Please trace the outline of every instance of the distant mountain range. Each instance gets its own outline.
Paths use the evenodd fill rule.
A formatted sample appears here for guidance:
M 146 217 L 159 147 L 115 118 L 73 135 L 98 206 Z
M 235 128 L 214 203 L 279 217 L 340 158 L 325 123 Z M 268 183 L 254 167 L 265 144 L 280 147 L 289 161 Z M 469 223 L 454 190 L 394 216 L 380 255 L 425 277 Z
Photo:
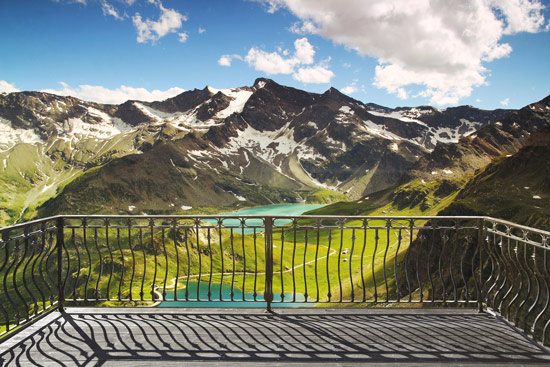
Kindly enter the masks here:
M 471 183 L 488 166 L 509 158 L 529 160 L 530 154 L 517 152 L 535 144 L 539 151 L 547 151 L 546 132 L 550 125 L 550 97 L 519 110 L 481 110 L 467 105 L 441 110 L 429 106 L 388 108 L 355 100 L 332 88 L 320 95 L 280 85 L 269 79 L 259 78 L 249 87 L 219 90 L 210 87 L 185 92 L 173 98 L 158 102 L 128 101 L 120 105 L 105 105 L 39 92 L 20 92 L 0 95 L 0 223 L 8 223 L 36 216 L 57 213 L 182 213 L 190 209 L 217 210 L 221 208 L 289 201 L 327 202 L 354 201 L 356 213 L 367 198 L 379 196 L 399 210 L 417 207 L 421 213 L 450 197 L 453 201 L 463 187 L 472 190 Z M 549 202 L 547 178 L 538 188 L 522 183 L 537 203 Z

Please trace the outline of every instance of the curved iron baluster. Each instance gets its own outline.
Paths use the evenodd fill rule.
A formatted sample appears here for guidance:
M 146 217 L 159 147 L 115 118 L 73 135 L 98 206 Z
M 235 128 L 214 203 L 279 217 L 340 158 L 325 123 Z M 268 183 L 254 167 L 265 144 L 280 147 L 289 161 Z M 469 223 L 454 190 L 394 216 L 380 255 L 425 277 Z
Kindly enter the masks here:
M 11 309 L 14 315 L 17 320 L 17 326 L 19 323 L 18 318 L 19 320 L 18 308 L 15 302 L 12 297 L 11 297 L 7 287 L 8 281 L 8 277 L 13 266 L 17 260 L 18 252 L 19 251 L 14 244 L 13 259 L 9 262 L 9 266 L 5 269 L 4 275 L 2 283 L 5 295 L 11 305 Z M 9 251 L 9 242 L 13 242 L 13 240 L 4 241 L 6 245 L 5 250 L 6 260 L 12 257 Z M 6 330 L 9 331 L 10 329 L 10 319 L 11 318 L 7 317 Z
M 306 254 L 307 256 L 308 238 L 308 230 L 309 229 L 305 228 L 304 233 L 304 245 L 303 264 L 303 268 L 304 288 L 304 302 L 308 303 L 308 292 L 307 279 L 306 272 L 307 268 L 306 265 L 307 259 Z
M 116 231 L 117 233 L 116 238 L 117 236 L 117 245 L 120 253 L 121 265 L 121 272 L 119 277 L 118 292 L 118 300 L 121 301 L 122 299 L 122 285 L 124 281 L 125 269 L 125 261 L 124 252 L 122 248 L 120 237 L 120 227 L 117 227 Z
M 338 275 L 339 293 L 340 299 L 339 297 L 339 302 L 342 302 L 343 298 L 342 291 L 341 270 L 341 257 L 343 242 L 343 235 L 344 231 L 343 224 L 344 226 L 343 219 L 340 224 L 340 239 L 339 246 L 337 262 L 338 261 L 337 271 Z
M 154 225 L 155 227 L 154 219 L 151 218 L 149 222 L 150 232 L 150 242 L 151 250 L 153 251 L 154 259 L 154 264 L 153 281 L 151 285 L 151 293 L 152 301 L 155 301 L 156 279 L 158 270 L 157 257 L 157 250 L 154 241 Z
M 187 256 L 187 272 L 185 292 L 185 300 L 189 302 L 189 286 L 191 273 L 191 254 L 189 244 L 189 237 L 190 237 L 189 233 L 191 229 L 190 227 L 188 228 L 184 228 L 184 240 Z M 177 239 L 174 243 L 176 248 L 177 270 L 176 279 L 180 278 L 179 277 L 179 256 L 178 252 Z M 176 233 L 176 220 L 174 223 L 174 233 Z M 177 294 L 177 282 L 176 280 L 175 290 L 175 294 Z
M 136 261 L 133 242 L 132 241 L 132 234 L 131 232 L 132 228 L 132 224 L 131 219 L 128 219 L 127 230 L 128 228 L 128 242 L 129 248 L 131 252 L 132 262 L 132 266 L 130 282 L 129 296 L 129 300 L 132 301 L 133 299 L 133 290 L 134 290 L 133 286 L 135 274 L 136 266 Z
M 24 250 L 24 254 L 22 255 L 19 253 L 21 252 L 20 245 L 20 240 L 16 238 L 15 242 L 15 246 L 16 264 L 12 273 L 12 281 L 13 287 L 17 295 L 22 302 L 24 306 L 25 318 L 28 319 L 29 317 L 28 311 L 28 307 L 27 303 L 19 289 L 17 280 L 17 276 L 18 270 L 22 263 L 26 253 L 26 247 Z M 17 321 L 17 326 L 20 322 L 19 306 L 17 309 L 16 317 Z
M 351 247 L 349 259 L 349 275 L 350 279 L 351 295 L 351 302 L 355 302 L 355 293 L 353 281 L 352 263 L 353 259 L 353 255 L 355 244 L 355 238 L 356 240 L 355 232 L 355 228 L 352 229 L 351 243 Z
M 147 270 L 147 266 L 145 246 L 143 240 L 143 229 L 140 225 L 139 230 L 139 245 L 141 248 L 143 256 L 143 269 L 141 281 L 140 294 L 140 300 L 144 302 L 144 294 L 145 296 L 144 287 Z
M 453 293 L 454 301 L 456 304 L 458 300 L 457 297 L 457 288 L 456 283 L 454 277 L 454 270 L 453 265 L 454 261 L 453 260 L 457 244 L 455 240 L 455 244 L 451 243 L 451 251 L 449 261 L 449 271 L 451 283 L 453 289 Z M 456 237 L 458 242 L 458 234 Z M 451 238 L 448 234 L 449 239 Z M 456 231 L 456 226 L 455 229 Z
M 315 260 L 315 264 L 314 268 L 315 272 L 316 292 L 316 302 L 320 302 L 320 293 L 318 277 L 318 257 L 320 242 L 320 221 L 318 218 L 316 221 L 316 241 Z
M 398 241 L 396 251 L 394 257 L 394 276 L 396 287 L 397 297 L 397 301 L 399 304 L 400 300 L 400 296 L 401 294 L 400 289 L 399 280 L 397 272 L 397 264 L 399 252 L 401 246 L 402 236 L 402 230 L 400 227 L 398 230 Z M 351 265 L 350 268 L 351 270 Z
M 235 270 L 236 266 L 235 265 L 235 261 L 234 240 L 234 234 L 233 227 L 231 227 L 230 230 L 231 253 L 232 263 L 232 274 L 231 278 L 230 297 L 230 301 L 234 302 L 234 290 Z
M 386 299 L 386 303 L 390 302 L 389 301 L 389 289 L 387 275 L 387 255 L 389 250 L 390 244 L 391 227 L 392 227 L 391 219 L 388 219 L 386 225 L 386 244 L 384 252 L 383 263 L 383 269 L 385 288 Z
M 179 277 L 180 264 L 179 257 L 178 245 L 177 234 L 177 221 L 175 218 L 172 222 L 172 226 L 174 249 L 176 257 L 176 274 L 174 280 L 174 301 L 178 301 L 178 293 L 177 293 Z M 189 255 L 188 239 L 187 232 L 187 228 L 185 228 L 184 233 L 185 239 L 185 243 L 188 259 L 188 264 L 190 264 Z M 186 286 L 185 291 L 185 298 L 188 302 L 188 286 Z M 188 265 L 187 273 L 187 285 L 189 281 L 189 272 L 190 266 Z
M 541 295 L 541 285 L 539 281 L 540 272 L 538 268 L 537 255 L 536 257 L 537 247 L 533 247 L 533 253 L 531 257 L 533 260 L 533 270 L 532 274 L 536 284 L 536 296 L 534 301 L 532 305 L 528 308 L 527 313 L 525 319 L 528 320 L 531 314 L 539 303 Z M 535 320 L 534 319 L 529 332 L 534 333 Z
M 434 303 L 436 295 L 436 290 L 433 278 L 432 272 L 432 268 L 431 264 L 432 254 L 435 246 L 436 232 L 437 230 L 438 234 L 440 230 L 436 227 L 435 222 L 432 227 L 432 237 L 430 243 L 430 248 L 427 259 L 427 269 L 431 290 L 431 302 Z M 420 237 L 421 246 L 423 249 L 424 245 L 425 237 L 422 233 Z
M 409 245 L 406 252 L 404 262 L 404 268 L 407 286 L 408 298 L 408 302 L 412 302 L 412 293 L 411 286 L 408 269 L 409 259 L 409 255 L 412 249 L 413 239 L 414 224 L 414 220 L 411 219 L 409 223 Z M 429 262 L 429 257 L 428 259 L 428 264 Z
M 195 228 L 196 245 L 198 257 L 198 268 L 199 272 L 197 280 L 197 284 L 196 293 L 197 301 L 200 301 L 200 290 L 201 286 L 202 270 L 202 255 L 201 257 L 202 250 L 201 250 L 199 233 L 200 229 L 199 224 L 200 226 L 200 222 L 199 218 L 195 218 Z M 190 272 L 190 268 L 188 268 L 188 273 Z
M 374 303 L 376 304 L 378 299 L 378 294 L 377 290 L 378 290 L 375 272 L 375 259 L 377 251 L 379 238 L 379 232 L 378 228 L 375 228 L 375 238 L 374 236 L 375 241 L 375 245 L 373 250 L 371 267 L 373 283 L 374 283 L 374 291 L 373 295 L 374 299 Z
M 421 252 L 424 250 L 424 244 L 422 240 L 420 248 L 416 252 L 415 264 L 417 280 L 418 284 L 419 294 L 420 299 L 419 300 L 421 303 L 424 302 L 424 292 L 422 278 L 420 274 L 420 267 L 419 260 Z M 428 261 L 429 263 L 429 258 Z
M 534 335 L 538 323 L 542 320 L 543 315 L 547 313 L 550 307 L 550 285 L 548 281 L 550 276 L 547 265 L 547 257 L 548 249 L 544 248 L 543 251 L 543 268 L 544 274 L 541 274 L 541 278 L 543 279 L 545 286 L 546 291 L 544 293 L 546 296 L 546 301 L 543 307 L 536 317 L 534 321 L 532 331 Z M 542 341 L 544 344 L 545 339 L 543 336 Z M 550 317 L 549 320 L 550 322 Z
M 77 258 L 77 273 L 75 278 L 74 278 L 72 295 L 73 301 L 77 301 L 78 284 L 80 279 L 81 267 L 81 260 L 79 246 L 76 240 L 76 232 L 75 228 L 71 228 L 71 237 L 72 243 L 75 249 L 75 253 Z
M 99 261 L 99 274 L 96 281 L 95 292 L 96 301 L 100 299 L 100 290 L 99 286 L 101 279 L 103 275 L 103 259 L 100 247 L 99 248 L 98 237 L 98 228 L 94 226 L 94 241 L 95 247 L 98 253 Z
M 46 299 L 41 287 L 38 283 L 36 278 L 37 272 L 36 266 L 44 250 L 45 246 L 45 240 L 46 224 L 43 222 L 41 225 L 40 234 L 41 242 L 36 242 L 37 252 L 34 258 L 31 270 L 33 283 L 40 296 L 42 302 L 43 310 L 47 309 L 46 308 Z M 2 273 L 1 266 L 0 268 L 0 274 Z
M 52 279 L 52 270 L 57 268 L 55 264 L 51 264 L 54 253 L 56 253 L 56 248 L 54 240 L 54 233 L 50 231 L 48 241 L 48 251 L 45 257 L 45 267 L 46 273 L 45 282 L 47 283 L 50 294 L 50 304 L 53 305 L 55 301 L 55 297 L 58 295 L 57 289 L 58 285 L 56 279 Z
M 110 269 L 109 277 L 107 283 L 106 299 L 111 301 L 111 284 L 114 273 L 114 261 L 113 252 L 110 243 L 109 230 L 110 222 L 108 218 L 106 218 L 105 220 L 104 218 L 105 232 L 105 239 L 106 245 L 108 249 L 110 264 L 111 264 Z
M 446 231 L 444 228 L 442 236 L 441 234 L 442 245 L 439 258 L 438 265 L 439 276 L 440 276 L 442 287 L 442 298 L 443 304 L 446 304 L 447 297 L 446 290 L 446 284 L 444 274 L 442 267 L 442 260 L 445 253 L 445 249 L 447 241 L 447 238 Z
M 519 250 L 517 241 L 515 241 L 514 254 L 515 252 L 515 263 L 518 266 L 513 266 L 514 260 L 510 251 L 510 238 L 507 238 L 508 255 L 509 255 L 510 262 L 506 264 L 507 274 L 510 274 L 510 286 L 505 294 L 502 298 L 497 309 L 502 312 L 506 311 L 507 317 L 509 319 L 511 314 L 512 306 L 519 298 L 521 292 L 523 287 L 523 278 L 515 276 L 514 270 L 518 269 L 523 271 L 523 268 L 517 256 Z M 515 294 L 511 301 L 506 305 L 505 301 L 508 297 L 513 291 L 515 287 L 515 280 L 517 277 L 519 280 L 519 285 Z
M 31 299 L 31 303 L 34 303 L 34 315 L 38 310 L 38 305 L 37 300 L 33 293 L 29 288 L 30 281 L 27 277 L 27 272 L 29 265 L 31 262 L 35 251 L 33 242 L 29 240 L 29 235 L 27 234 L 24 241 L 25 251 L 23 256 L 26 260 L 25 264 L 22 271 L 22 279 L 24 287 L 26 291 L 29 295 Z M 32 251 L 28 257 L 27 255 L 28 251 Z M 31 304 L 29 304 L 30 309 Z
M 4 293 L 7 297 L 7 291 L 5 287 L 6 284 L 5 277 L 8 271 L 4 272 L 7 264 L 8 263 L 9 253 L 8 245 L 9 241 L 9 231 L 3 231 L 0 241 L 0 250 L 4 249 L 4 258 L 0 266 L 0 274 L 4 274 L 4 279 L 3 283 L 4 287 Z M 4 306 L 4 302 L 3 297 L 0 297 L 3 300 L 0 303 L 0 310 L 4 316 L 6 331 L 9 331 L 9 314 L 7 310 Z
M 285 234 L 284 227 L 282 227 L 281 230 L 281 241 L 280 262 L 280 271 L 281 291 L 281 302 L 284 302 L 284 297 L 285 299 L 284 292 L 284 280 L 283 267 L 284 269 L 283 262 L 284 247 L 285 241 Z
M 292 279 L 293 295 L 292 302 L 296 302 L 296 291 L 295 270 L 295 256 L 296 252 L 297 238 L 296 240 L 297 235 L 296 231 L 297 231 L 296 225 L 297 225 L 296 219 L 293 219 L 293 243 L 292 260 L 291 265 Z M 304 262 L 304 266 L 305 268 L 305 264 Z
M 502 236 L 500 236 L 499 246 L 500 250 L 497 252 L 502 263 L 503 275 L 502 283 L 498 289 L 494 297 L 496 307 L 497 311 L 501 312 L 504 300 L 514 287 L 515 276 L 511 281 L 508 276 L 510 265 L 514 262 L 512 256 L 510 252 L 510 246 L 509 237 L 507 240 L 507 246 L 506 246 L 509 259 L 506 258 L 505 253 L 504 245 Z M 505 294 L 499 302 L 497 302 L 502 292 L 505 292 Z M 510 288 L 505 288 L 510 283 Z M 519 289 L 521 290 L 521 282 L 520 284 Z
M 332 293 L 331 291 L 330 278 L 329 267 L 330 255 L 332 239 L 332 228 L 329 228 L 328 239 L 328 246 L 326 262 L 326 269 L 327 285 L 328 289 L 327 294 L 328 302 L 331 302 Z
M 66 256 L 66 270 L 65 275 L 63 278 L 63 282 L 59 285 L 63 291 L 62 294 L 65 295 L 66 293 L 65 291 L 66 289 L 70 274 L 71 264 L 70 254 L 65 240 L 64 241 L 65 235 L 65 228 L 63 225 L 58 232 L 63 238 L 61 242 L 62 246 L 61 250 L 61 254 L 58 260 L 59 261 L 63 262 L 63 252 Z M 63 266 L 62 265 L 58 268 L 60 272 L 61 270 L 62 272 Z
M 481 282 L 483 271 L 483 266 L 481 253 L 482 249 L 481 246 L 475 245 L 481 243 L 480 241 L 474 242 L 471 237 L 467 247 L 474 246 L 474 254 L 472 258 L 470 266 L 471 276 L 476 278 L 476 264 L 478 264 L 479 272 L 479 278 L 474 279 L 474 283 L 476 298 L 472 300 L 474 301 L 482 302 L 481 288 L 483 286 Z M 467 288 L 467 294 L 466 292 L 467 300 L 468 305 L 472 299 L 472 296 L 469 291 L 469 288 Z M 467 282 L 467 279 L 464 279 L 465 283 Z
M 163 280 L 162 300 L 166 302 L 166 289 L 168 277 L 169 266 L 169 262 L 167 250 L 166 245 L 166 236 L 165 229 L 164 225 L 161 225 L 161 239 L 163 247 L 164 260 L 165 268 Z
M 364 219 L 363 224 L 363 246 L 361 252 L 360 268 L 361 278 L 361 282 L 363 294 L 362 303 L 366 302 L 366 285 L 364 275 L 364 255 L 366 250 L 367 244 L 367 231 L 368 221 Z
M 257 283 L 258 267 L 257 246 L 257 229 L 255 226 L 253 229 L 253 234 L 254 254 L 254 287 L 253 300 L 257 302 Z M 222 277 L 223 275 L 223 264 L 222 266 Z M 222 265 L 223 263 L 223 253 L 222 255 Z M 220 286 L 220 290 L 221 292 L 221 288 Z
M 244 230 L 245 224 L 245 220 L 243 220 L 241 229 L 242 229 L 241 235 L 241 239 L 243 262 L 243 271 L 242 292 L 242 301 L 245 301 L 245 297 L 246 291 L 245 292 L 246 272 L 247 272 L 246 265 L 246 260 L 245 239 L 245 235 Z
M 525 295 L 522 300 L 522 301 L 516 310 L 514 318 L 514 322 L 516 326 L 520 327 L 520 321 L 521 311 L 526 304 L 530 296 L 532 285 L 531 281 L 531 277 L 529 273 L 529 265 L 527 261 L 527 245 L 523 242 L 523 259 L 524 263 L 520 266 L 522 271 L 526 276 L 527 284 L 527 289 Z M 525 315 L 523 322 L 524 325 L 523 328 L 525 332 L 527 328 L 527 315 Z
M 211 238 L 211 229 L 209 226 L 207 229 L 207 238 L 209 255 L 210 265 L 210 271 L 208 287 L 208 300 L 211 301 L 211 295 L 212 295 L 211 291 L 213 275 L 213 259 L 212 255 Z M 243 281 L 243 299 L 244 297 L 244 279 Z M 244 236 L 243 238 L 243 253 L 244 251 Z
M 82 221 L 83 242 L 87 256 L 88 264 L 88 269 L 87 276 L 85 282 L 84 297 L 84 301 L 88 301 L 88 287 L 91 276 L 92 260 L 90 251 L 88 247 L 87 240 L 87 221 L 85 217 Z
M 223 282 L 225 270 L 224 263 L 224 254 L 222 238 L 222 224 L 223 220 L 222 218 L 218 218 L 217 220 L 218 224 L 218 233 L 220 250 L 221 266 L 220 284 L 219 291 L 219 300 L 223 302 Z M 254 229 L 254 240 L 255 254 L 256 252 L 256 229 Z M 255 291 L 254 300 L 256 300 L 256 277 L 255 278 L 255 285 L 254 287 Z M 256 275 L 257 277 L 257 267 L 256 269 Z

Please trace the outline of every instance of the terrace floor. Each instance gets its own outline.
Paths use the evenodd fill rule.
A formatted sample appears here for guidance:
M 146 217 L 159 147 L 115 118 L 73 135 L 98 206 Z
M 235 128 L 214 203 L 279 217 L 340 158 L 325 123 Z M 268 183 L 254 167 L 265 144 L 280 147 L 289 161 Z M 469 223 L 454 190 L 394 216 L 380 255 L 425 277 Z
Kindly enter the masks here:
M 38 365 L 43 366 L 173 366 L 182 364 L 203 366 L 286 365 L 292 362 L 301 365 L 393 365 L 399 363 L 410 365 L 452 364 L 459 365 L 531 365 L 550 365 L 550 351 L 537 344 L 506 322 L 489 314 L 468 310 L 446 309 L 417 310 L 391 309 L 281 309 L 272 314 L 256 309 L 235 309 L 69 308 L 63 313 L 55 310 L 0 344 L 0 366 Z

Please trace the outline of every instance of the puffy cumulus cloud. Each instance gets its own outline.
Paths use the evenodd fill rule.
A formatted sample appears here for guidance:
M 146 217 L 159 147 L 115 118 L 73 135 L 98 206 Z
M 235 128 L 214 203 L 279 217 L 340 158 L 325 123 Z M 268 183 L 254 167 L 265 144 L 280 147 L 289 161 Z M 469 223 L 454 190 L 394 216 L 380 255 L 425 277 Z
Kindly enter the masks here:
M 114 8 L 114 6 L 109 3 L 105 0 L 101 0 L 101 6 L 103 14 L 108 16 L 112 16 L 114 18 L 118 20 L 123 20 L 125 16 L 120 15 L 118 11 Z
M 180 32 L 182 33 L 178 33 L 178 40 L 180 43 L 184 43 L 188 41 L 189 35 L 185 32 Z
M 329 83 L 334 76 L 334 73 L 330 70 L 323 66 L 319 65 L 318 66 L 308 67 L 301 67 L 292 75 L 294 79 L 304 83 L 318 84 L 322 84 Z
M 168 34 L 177 32 L 187 20 L 186 16 L 173 9 L 165 8 L 160 1 L 149 0 L 150 3 L 159 7 L 161 13 L 158 20 L 143 19 L 139 13 L 136 13 L 132 18 L 132 20 L 137 32 L 137 42 L 142 43 L 150 42 L 154 43 Z
M 15 85 L 3 80 L 0 80 L 0 93 L 7 93 L 18 92 L 19 90 Z
M 304 83 L 329 83 L 334 74 L 325 63 L 314 66 L 315 50 L 307 38 L 295 39 L 294 46 L 294 53 L 291 55 L 290 51 L 280 48 L 276 51 L 272 52 L 268 52 L 254 47 L 250 49 L 244 58 L 245 62 L 256 70 L 264 72 L 268 74 L 292 74 L 293 78 Z M 227 58 L 228 55 L 224 55 L 218 62 L 221 66 L 231 66 L 231 59 Z
M 61 89 L 46 89 L 41 91 L 64 96 L 70 96 L 89 101 L 108 104 L 119 104 L 129 100 L 147 101 L 147 102 L 163 100 L 177 95 L 185 91 L 183 88 L 173 87 L 166 90 L 148 90 L 144 88 L 140 88 L 125 86 L 121 86 L 115 89 L 106 88 L 102 86 L 84 85 L 80 85 L 77 87 L 73 87 L 61 81 Z
M 241 60 L 242 62 L 242 58 L 241 56 L 237 54 L 232 54 L 234 55 L 222 55 L 218 60 L 218 64 L 221 66 L 229 67 L 232 65 L 232 61 L 235 60 Z
M 272 12 L 284 6 L 302 21 L 290 27 L 293 32 L 318 34 L 361 54 L 376 58 L 379 63 L 375 70 L 374 85 L 406 99 L 411 86 L 421 86 L 421 94 L 436 104 L 454 104 L 471 94 L 473 88 L 486 83 L 487 70 L 486 63 L 510 55 L 512 49 L 510 45 L 501 41 L 504 35 L 511 35 L 521 32 L 537 32 L 545 29 L 544 8 L 541 0 L 469 0 L 459 1 L 437 0 L 338 0 L 262 0 Z

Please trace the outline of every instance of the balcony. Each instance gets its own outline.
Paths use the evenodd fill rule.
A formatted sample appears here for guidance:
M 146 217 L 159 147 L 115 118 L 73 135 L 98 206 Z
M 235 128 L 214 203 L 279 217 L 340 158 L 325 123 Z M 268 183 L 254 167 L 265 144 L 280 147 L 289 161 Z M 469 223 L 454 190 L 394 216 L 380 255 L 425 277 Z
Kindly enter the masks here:
M 344 363 L 411 363 L 434 364 L 448 363 L 549 364 L 550 356 L 550 285 L 548 232 L 486 217 L 344 217 L 110 216 L 57 216 L 0 229 L 0 365 L 167 365 L 188 362 L 211 364 Z

